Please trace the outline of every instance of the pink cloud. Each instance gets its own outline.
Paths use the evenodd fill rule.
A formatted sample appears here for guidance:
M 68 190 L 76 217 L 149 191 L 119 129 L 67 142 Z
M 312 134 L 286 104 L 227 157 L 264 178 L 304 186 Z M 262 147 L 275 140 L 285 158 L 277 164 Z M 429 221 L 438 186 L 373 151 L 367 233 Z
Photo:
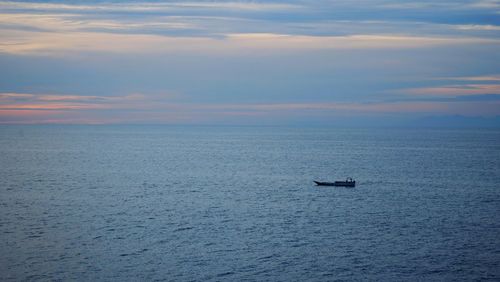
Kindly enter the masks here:
M 482 81 L 487 82 L 485 81 L 492 82 L 500 81 L 500 75 L 487 75 L 485 76 L 475 76 L 463 77 L 459 77 L 447 78 L 450 80 L 454 80 L 473 81 Z
M 284 119 L 294 117 L 306 118 L 311 117 L 322 117 L 326 118 L 334 116 L 400 114 L 456 114 L 479 115 L 500 115 L 500 102 L 443 102 L 434 102 L 412 101 L 404 102 L 354 103 L 329 102 L 325 103 L 276 103 L 242 104 L 210 104 L 184 103 L 173 102 L 169 96 L 147 96 L 138 94 L 118 97 L 65 95 L 42 95 L 9 93 L 0 94 L 0 123 L 87 123 L 91 124 L 102 123 L 195 123 L 215 121 L 224 121 L 237 122 L 239 117 L 254 119 Z

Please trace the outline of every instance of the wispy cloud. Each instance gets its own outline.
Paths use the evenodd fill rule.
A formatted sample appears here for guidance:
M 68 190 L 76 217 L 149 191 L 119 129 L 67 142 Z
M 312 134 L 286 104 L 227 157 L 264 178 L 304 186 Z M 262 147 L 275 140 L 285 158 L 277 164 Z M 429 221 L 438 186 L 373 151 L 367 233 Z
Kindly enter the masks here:
M 500 81 L 500 75 L 487 75 L 483 76 L 477 76 L 459 77 L 452 77 L 446 78 L 444 79 L 453 80 L 468 81 L 487 82 L 495 82 Z
M 200 2 L 160 2 L 148 2 L 102 3 L 80 4 L 48 3 L 0 1 L 0 8 L 11 10 L 19 10 L 60 11 L 77 11 L 114 12 L 167 12 L 178 9 L 222 9 L 227 10 L 270 11 L 296 9 L 301 7 L 297 4 L 277 3 L 233 1 L 233 2 L 220 1 Z
M 474 95 L 491 94 L 500 94 L 500 85 L 470 84 L 463 85 L 450 85 L 438 87 L 428 87 L 408 89 L 405 92 L 409 94 L 418 95 L 450 96 Z
M 140 94 L 132 94 L 124 96 L 95 96 L 73 95 L 38 94 L 14 93 L 0 93 L 0 110 L 64 110 L 87 109 L 125 109 L 140 106 L 140 103 L 146 101 L 145 95 Z M 165 94 L 154 97 L 149 96 L 146 100 L 153 105 L 158 102 L 158 96 L 163 101 L 173 98 L 175 95 Z
M 470 7 L 480 8 L 495 9 L 500 9 L 500 1 L 496 0 L 481 0 L 477 1 L 474 1 L 470 4 L 466 6 Z
M 392 1 L 388 1 L 385 3 L 380 5 L 381 7 L 391 9 L 404 9 L 413 10 L 417 9 L 419 10 L 423 9 L 442 8 L 453 8 L 460 7 L 460 3 L 448 2 L 436 1 L 422 2 L 424 1 L 418 2 L 412 2 Z
M 496 25 L 476 25 L 478 24 L 472 25 L 473 24 L 464 25 L 458 24 L 460 25 L 450 25 L 456 29 L 461 30 L 465 30 L 484 31 L 498 31 L 500 30 L 500 26 Z
M 390 91 L 391 93 L 408 95 L 416 97 L 420 97 L 426 99 L 430 99 L 434 101 L 457 101 L 490 100 L 494 98 L 495 101 L 500 92 L 500 75 L 496 74 L 490 75 L 467 76 L 445 77 L 440 77 L 432 78 L 431 81 L 434 86 L 427 86 L 412 88 L 399 89 Z M 444 100 L 439 100 L 440 98 L 444 98 Z M 454 84 L 450 84 L 451 81 Z M 435 85 L 436 83 L 441 85 Z
M 474 115 L 479 113 L 489 115 L 500 115 L 500 101 L 474 101 L 470 102 L 460 101 L 451 102 L 445 101 L 423 101 L 381 102 L 365 103 L 359 102 L 295 103 L 222 103 L 202 104 L 198 103 L 176 102 L 167 96 L 158 96 L 154 98 L 142 95 L 131 95 L 115 97 L 67 95 L 41 95 L 17 93 L 1 93 L 0 98 L 0 123 L 104 123 L 151 122 L 160 123 L 183 122 L 200 123 L 224 119 L 232 117 L 269 118 L 276 116 L 286 117 L 303 116 L 321 116 L 325 117 L 338 115 L 395 114 L 409 114 L 457 113 Z M 466 106 L 471 103 L 476 105 L 480 111 Z
M 218 39 L 202 37 L 175 37 L 140 34 L 108 34 L 89 32 L 71 32 L 65 33 L 18 31 L 13 32 L 5 31 L 0 46 L 0 52 L 18 54 L 50 54 L 54 55 L 77 51 L 125 53 L 158 53 L 181 52 L 220 53 L 232 52 L 236 53 L 247 50 L 290 51 L 332 49 L 395 49 L 416 48 L 451 45 L 484 44 L 500 45 L 500 39 L 467 38 L 418 37 L 391 35 L 364 35 L 342 36 L 312 36 L 258 33 L 224 34 L 222 39 Z
M 385 1 L 363 1 L 355 5 L 350 1 L 298 1 L 290 3 L 249 1 L 133 2 L 99 2 L 80 4 L 57 2 L 26 2 L 0 1 L 0 52 L 18 54 L 31 53 L 56 53 L 62 51 L 100 51 L 111 52 L 114 45 L 117 52 L 152 52 L 171 51 L 177 49 L 198 51 L 203 50 L 200 46 L 206 46 L 206 50 L 231 47 L 237 48 L 280 49 L 294 50 L 303 49 L 325 49 L 414 48 L 443 45 L 478 44 L 498 44 L 498 37 L 491 34 L 499 30 L 496 24 L 470 23 L 437 24 L 431 20 L 400 19 L 361 17 L 339 18 L 327 11 L 349 11 L 369 7 L 378 11 L 401 6 L 412 8 L 464 6 L 452 1 L 442 1 L 415 3 Z M 472 3 L 478 6 L 491 6 L 494 1 L 481 1 Z M 272 16 L 277 12 L 287 12 L 288 17 Z M 138 17 L 127 12 L 149 12 Z M 219 41 L 207 39 L 225 39 L 223 44 Z
M 183 17 L 158 17 L 145 21 L 121 19 L 88 17 L 80 14 L 45 14 L 27 13 L 17 14 L 19 13 L 7 14 L 0 14 L 0 28 L 11 30 L 19 29 L 20 30 L 25 30 L 51 32 L 59 32 L 82 31 L 106 32 L 111 33 L 125 31 L 140 33 L 148 33 L 149 29 L 166 30 L 190 29 L 197 28 L 196 25 Z
M 478 0 L 474 1 L 469 1 L 465 3 L 462 1 L 407 1 L 383 1 L 386 2 L 379 5 L 384 8 L 395 9 L 421 10 L 438 9 L 453 9 L 457 10 L 476 9 L 500 9 L 500 1 L 496 0 Z

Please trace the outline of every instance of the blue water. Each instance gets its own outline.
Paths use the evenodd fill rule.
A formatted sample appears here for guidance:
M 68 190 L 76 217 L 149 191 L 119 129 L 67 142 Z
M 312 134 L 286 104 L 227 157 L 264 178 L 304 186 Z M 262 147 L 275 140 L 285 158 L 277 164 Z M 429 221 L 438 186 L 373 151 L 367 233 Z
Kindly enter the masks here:
M 68 280 L 267 281 L 398 280 L 455 280 L 500 279 L 500 130 L 386 129 L 333 129 L 230 127 L 115 126 L 0 126 L 0 280 Z M 314 187 L 312 180 L 339 180 L 349 176 L 357 180 L 357 188 Z

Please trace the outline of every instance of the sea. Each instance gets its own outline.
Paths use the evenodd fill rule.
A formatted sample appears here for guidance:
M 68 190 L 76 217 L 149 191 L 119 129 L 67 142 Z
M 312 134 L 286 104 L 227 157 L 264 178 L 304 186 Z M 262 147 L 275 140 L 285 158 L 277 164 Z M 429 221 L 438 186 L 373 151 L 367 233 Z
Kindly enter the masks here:
M 415 281 L 500 281 L 500 129 L 479 129 L 262 127 L 137 125 L 2 125 L 0 129 L 0 281 Z M 356 179 L 356 188 L 314 186 L 313 180 L 326 181 L 344 180 L 347 176 Z

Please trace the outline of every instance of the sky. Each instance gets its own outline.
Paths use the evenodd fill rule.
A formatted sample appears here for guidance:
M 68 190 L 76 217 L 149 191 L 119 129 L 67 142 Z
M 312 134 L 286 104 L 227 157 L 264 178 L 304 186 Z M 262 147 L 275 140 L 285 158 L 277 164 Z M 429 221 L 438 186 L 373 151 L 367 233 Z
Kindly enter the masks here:
M 194 1 L 0 1 L 0 124 L 211 124 L 234 125 L 400 125 L 436 117 L 468 119 L 480 122 L 500 118 L 500 0 L 407 1 L 394 0 Z

